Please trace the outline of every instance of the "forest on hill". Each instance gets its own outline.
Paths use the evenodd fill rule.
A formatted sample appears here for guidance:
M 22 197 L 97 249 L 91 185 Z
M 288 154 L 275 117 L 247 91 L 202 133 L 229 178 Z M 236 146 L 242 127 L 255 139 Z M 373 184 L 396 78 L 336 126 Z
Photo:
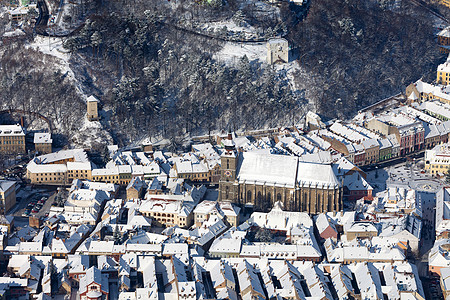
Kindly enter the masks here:
M 58 130 L 69 136 L 81 126 L 79 120 L 83 113 L 83 98 L 76 88 L 86 95 L 94 94 L 99 97 L 108 117 L 102 121 L 117 143 L 122 144 L 148 136 L 162 136 L 175 141 L 179 136 L 205 134 L 213 130 L 255 128 L 289 125 L 298 121 L 308 107 L 306 103 L 314 103 L 318 112 L 330 118 L 351 116 L 359 109 L 383 98 L 401 92 L 409 83 L 423 77 L 431 82 L 436 65 L 445 58 L 439 52 L 436 44 L 431 20 L 426 11 L 405 1 L 398 7 L 392 8 L 389 1 L 327 0 L 311 0 L 307 13 L 286 2 L 276 8 L 263 1 L 220 0 L 188 1 L 98 0 L 90 4 L 85 24 L 70 36 L 63 39 L 64 48 L 70 53 L 69 66 L 76 80 L 70 79 L 67 73 L 53 70 L 50 59 L 37 57 L 36 51 L 26 47 L 28 40 L 12 45 L 3 45 L 0 51 L 0 96 L 3 104 L 14 107 L 27 106 L 44 114 L 60 125 Z M 227 20 L 246 28 L 253 28 L 259 38 L 283 35 L 289 40 L 293 55 L 303 69 L 290 80 L 276 68 L 244 56 L 232 64 L 217 60 L 215 54 L 225 46 L 230 35 L 226 28 L 210 30 L 205 34 L 195 34 L 203 24 Z M 244 39 L 242 33 L 233 33 L 233 38 Z

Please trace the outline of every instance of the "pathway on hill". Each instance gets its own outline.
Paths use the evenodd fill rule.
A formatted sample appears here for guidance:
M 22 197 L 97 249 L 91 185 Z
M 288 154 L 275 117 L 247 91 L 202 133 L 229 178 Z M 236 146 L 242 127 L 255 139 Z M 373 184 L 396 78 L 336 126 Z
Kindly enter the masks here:
M 8 110 L 4 110 L 0 111 L 0 115 L 3 114 L 10 114 L 17 113 L 21 115 L 30 115 L 39 118 L 47 123 L 49 128 L 49 132 L 52 133 L 54 128 L 52 123 L 50 119 L 39 113 L 30 111 L 27 111 L 19 109 L 6 109 Z
M 409 0 L 419 6 L 423 7 L 424 8 L 433 15 L 442 20 L 448 24 L 450 23 L 448 19 L 441 14 L 436 10 L 434 8 L 430 7 L 428 3 L 427 3 L 422 0 Z

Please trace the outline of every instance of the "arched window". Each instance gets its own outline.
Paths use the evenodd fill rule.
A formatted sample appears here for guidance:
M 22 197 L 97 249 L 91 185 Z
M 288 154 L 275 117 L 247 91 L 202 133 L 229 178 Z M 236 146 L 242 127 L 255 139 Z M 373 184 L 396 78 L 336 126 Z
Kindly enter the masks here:
M 247 200 L 246 198 L 247 202 L 251 202 L 252 198 L 252 192 L 251 191 L 247 191 Z
M 317 210 L 320 211 L 322 210 L 321 200 L 321 196 L 322 195 L 318 194 L 317 203 Z
M 261 192 L 258 192 L 257 196 L 257 200 L 260 201 L 262 200 L 262 196 Z
M 227 159 L 227 169 L 229 169 L 229 159 Z
M 268 193 L 267 195 L 267 199 L 268 203 L 272 204 L 271 203 L 271 193 Z
M 277 201 L 281 201 L 282 198 L 280 193 L 278 193 L 277 196 Z
M 226 193 L 225 198 L 228 199 L 229 199 L 229 188 L 227 185 L 226 188 L 225 195 Z

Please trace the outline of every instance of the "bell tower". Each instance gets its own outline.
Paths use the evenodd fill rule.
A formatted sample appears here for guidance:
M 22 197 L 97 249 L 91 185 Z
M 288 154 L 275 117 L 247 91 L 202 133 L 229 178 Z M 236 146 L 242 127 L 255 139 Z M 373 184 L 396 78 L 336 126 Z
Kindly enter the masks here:
M 233 202 L 237 200 L 237 185 L 235 185 L 236 177 L 236 172 L 238 157 L 235 144 L 233 140 L 231 132 L 229 132 L 227 138 L 223 142 L 225 149 L 221 156 L 221 171 L 219 185 L 219 201 L 231 201 Z

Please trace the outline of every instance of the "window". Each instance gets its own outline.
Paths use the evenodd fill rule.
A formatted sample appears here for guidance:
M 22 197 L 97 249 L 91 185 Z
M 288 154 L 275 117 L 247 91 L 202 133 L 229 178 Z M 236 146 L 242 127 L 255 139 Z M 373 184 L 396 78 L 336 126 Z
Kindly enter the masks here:
M 281 201 L 282 198 L 280 193 L 278 193 L 277 196 L 277 201 Z
M 252 192 L 251 191 L 247 191 L 247 200 L 246 198 L 247 202 L 250 202 L 252 198 Z
M 229 159 L 227 159 L 227 169 L 229 169 Z

